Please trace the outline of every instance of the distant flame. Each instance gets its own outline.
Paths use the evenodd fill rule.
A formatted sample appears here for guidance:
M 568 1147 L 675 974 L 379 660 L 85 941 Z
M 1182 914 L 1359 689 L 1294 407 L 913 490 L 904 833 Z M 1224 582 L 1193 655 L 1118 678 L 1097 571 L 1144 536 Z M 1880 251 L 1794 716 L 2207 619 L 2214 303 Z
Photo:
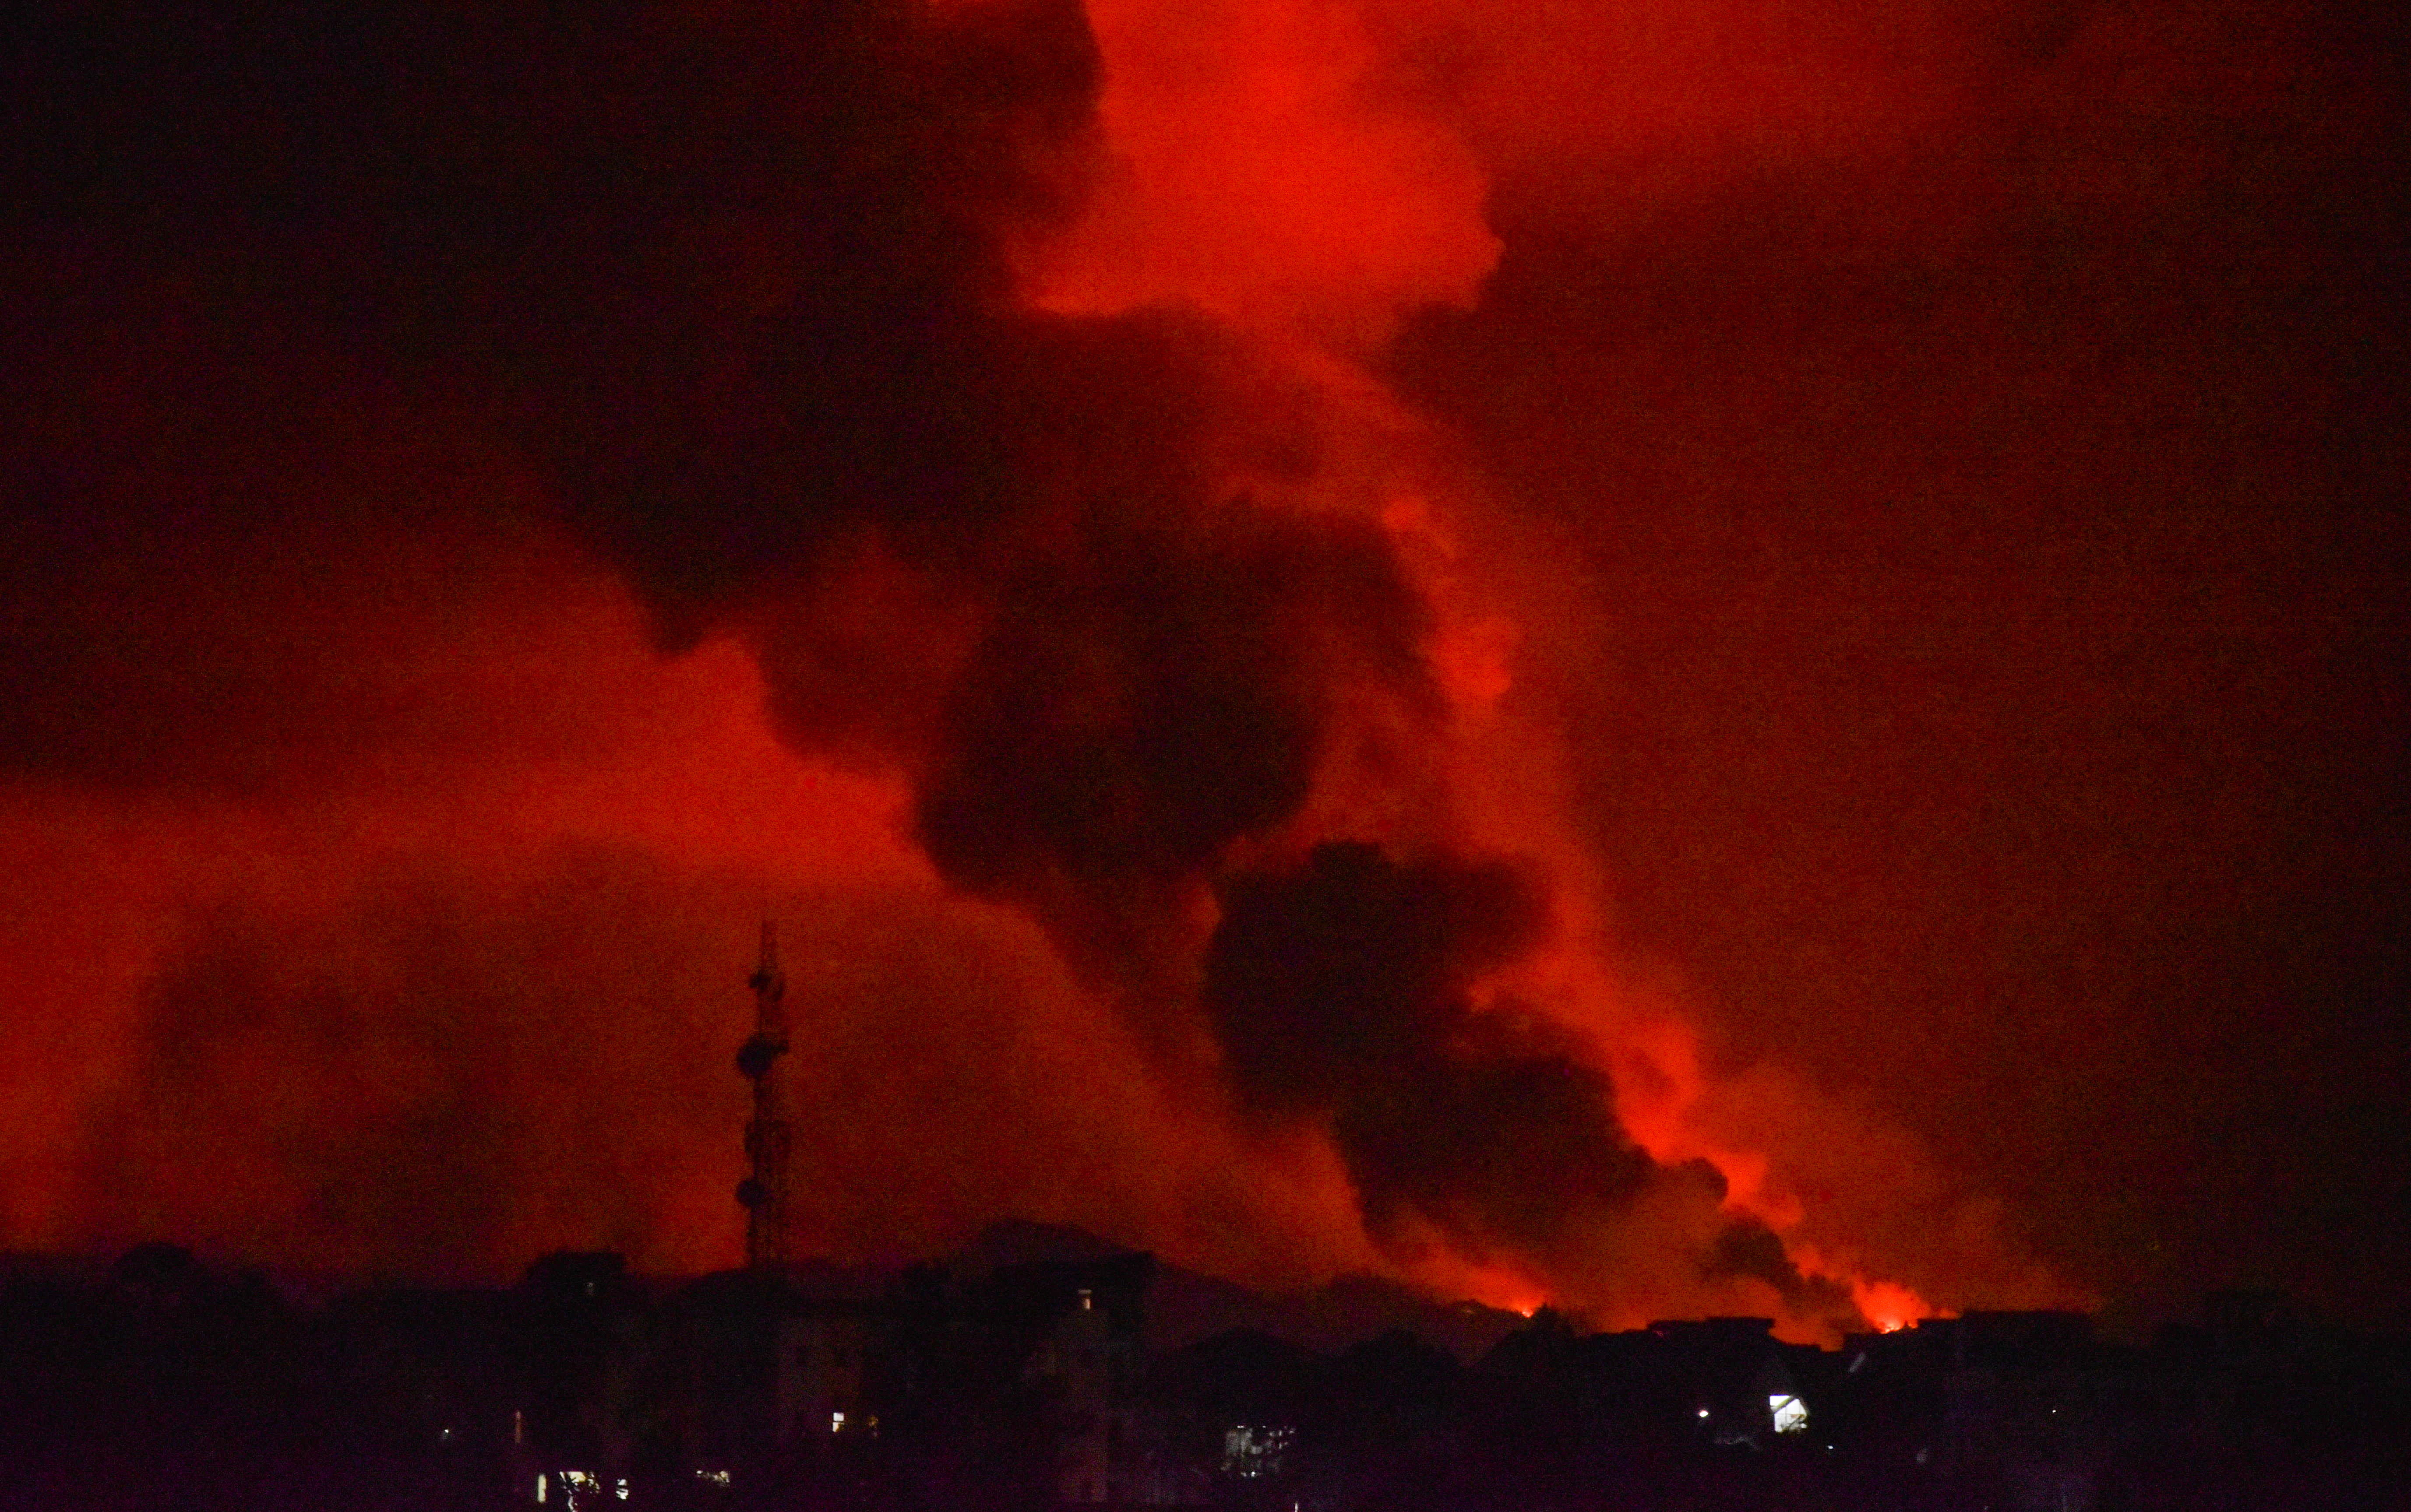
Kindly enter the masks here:
M 1852 1299 L 1863 1316 L 1881 1333 L 1894 1332 L 1920 1319 L 1936 1316 L 1936 1310 L 1910 1289 L 1896 1283 L 1882 1281 L 1853 1280 L 1851 1284 Z

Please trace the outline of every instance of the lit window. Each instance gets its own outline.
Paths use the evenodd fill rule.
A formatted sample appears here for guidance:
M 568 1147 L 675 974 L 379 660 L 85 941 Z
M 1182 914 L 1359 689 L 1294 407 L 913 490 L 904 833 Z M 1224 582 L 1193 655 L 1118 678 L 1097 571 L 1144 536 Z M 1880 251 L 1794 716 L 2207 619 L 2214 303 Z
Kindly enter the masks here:
M 1284 1426 L 1235 1425 L 1226 1431 L 1221 1466 L 1225 1473 L 1250 1479 L 1280 1474 L 1284 1456 L 1293 1437 L 1293 1430 Z
M 1092 1290 L 1089 1288 L 1081 1288 L 1078 1293 L 1080 1307 L 1082 1311 L 1093 1311 L 1093 1297 Z
M 1797 1397 L 1790 1395 L 1770 1395 L 1768 1400 L 1775 1431 L 1779 1433 L 1804 1432 L 1807 1426 L 1808 1413 L 1805 1404 Z
M 623 1501 L 628 1500 L 630 1494 L 628 1483 L 625 1478 L 621 1478 L 615 1481 L 615 1492 L 618 1499 Z
M 548 1476 L 544 1473 L 539 1473 L 536 1478 L 535 1490 L 535 1500 L 540 1505 L 548 1502 Z
M 724 1486 L 730 1485 L 731 1472 L 725 1469 L 697 1469 L 694 1473 L 696 1478 L 710 1484 Z
M 841 1411 L 836 1411 L 831 1413 L 830 1425 L 830 1432 L 834 1433 L 841 1432 L 845 1423 L 845 1414 Z

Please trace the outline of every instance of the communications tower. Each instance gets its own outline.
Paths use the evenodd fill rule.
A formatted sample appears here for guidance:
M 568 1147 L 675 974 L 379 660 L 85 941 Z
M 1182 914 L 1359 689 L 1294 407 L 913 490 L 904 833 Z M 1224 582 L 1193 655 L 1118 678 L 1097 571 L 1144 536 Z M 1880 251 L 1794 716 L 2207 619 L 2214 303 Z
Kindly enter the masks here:
M 778 1063 L 790 1048 L 783 1001 L 785 983 L 777 958 L 774 923 L 766 920 L 762 926 L 760 961 L 748 981 L 756 998 L 755 1030 L 737 1054 L 737 1068 L 753 1084 L 753 1115 L 745 1129 L 745 1148 L 751 1170 L 736 1190 L 738 1202 L 748 1210 L 747 1264 L 756 1270 L 779 1265 L 787 1259 L 788 1161 L 791 1139 L 783 1080 Z

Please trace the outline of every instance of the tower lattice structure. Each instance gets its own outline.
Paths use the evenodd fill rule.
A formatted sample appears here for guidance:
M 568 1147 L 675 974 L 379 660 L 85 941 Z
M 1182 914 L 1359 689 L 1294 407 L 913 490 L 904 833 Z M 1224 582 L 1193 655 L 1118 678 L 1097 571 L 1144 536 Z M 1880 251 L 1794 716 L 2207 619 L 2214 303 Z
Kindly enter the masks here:
M 774 923 L 763 923 L 759 965 L 748 981 L 756 999 L 755 1029 L 738 1053 L 737 1067 L 753 1084 L 753 1113 L 744 1132 L 750 1170 L 738 1188 L 738 1201 L 748 1210 L 747 1264 L 756 1269 L 778 1265 L 787 1259 L 788 1164 L 792 1137 L 781 1061 L 790 1048 L 784 1004 L 785 981 L 778 962 Z

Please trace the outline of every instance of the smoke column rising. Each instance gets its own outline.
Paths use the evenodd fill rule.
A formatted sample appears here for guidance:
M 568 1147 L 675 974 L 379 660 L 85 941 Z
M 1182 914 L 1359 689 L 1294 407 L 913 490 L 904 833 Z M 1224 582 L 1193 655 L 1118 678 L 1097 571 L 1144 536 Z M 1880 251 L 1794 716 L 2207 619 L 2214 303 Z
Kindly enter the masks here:
M 1800 1336 L 1945 1306 L 2068 1300 L 1999 1213 L 1946 1176 L 1914 1134 L 1783 1063 L 1719 1064 L 1692 1026 L 1701 1005 L 1622 952 L 1554 691 L 1579 669 L 1563 642 L 1600 618 L 1457 436 L 1382 381 L 1394 337 L 1475 309 L 1500 257 L 1489 173 L 1536 199 L 1618 179 L 1636 142 L 1676 142 L 1674 174 L 1715 177 L 1738 158 L 1875 153 L 1953 109 L 1972 34 L 1939 9 L 1877 21 L 1809 4 L 1769 14 L 1797 36 L 1741 49 L 1762 90 L 1653 86 L 1630 61 L 1734 54 L 1615 7 L 1567 7 L 1561 54 L 1488 7 L 871 2 L 837 6 L 365 10 L 314 21 L 69 9 L 16 70 L 27 141 L 8 356 L 28 389 L 10 424 L 6 754 L 19 845 L 15 1010 L 31 1024 L 88 995 L 12 1092 L 11 1235 L 44 1243 L 169 1232 L 320 1266 L 476 1272 L 559 1243 L 612 1243 L 664 1267 L 724 1259 L 739 1085 L 725 1069 L 752 913 L 785 904 L 826 966 L 811 1100 L 829 1114 L 796 1172 L 814 1243 L 857 1254 L 941 1245 L 1002 1211 L 1079 1222 L 1251 1280 L 1370 1265 L 1499 1300 L 1556 1299 L 1608 1323 L 1696 1311 L 1775 1312 Z

